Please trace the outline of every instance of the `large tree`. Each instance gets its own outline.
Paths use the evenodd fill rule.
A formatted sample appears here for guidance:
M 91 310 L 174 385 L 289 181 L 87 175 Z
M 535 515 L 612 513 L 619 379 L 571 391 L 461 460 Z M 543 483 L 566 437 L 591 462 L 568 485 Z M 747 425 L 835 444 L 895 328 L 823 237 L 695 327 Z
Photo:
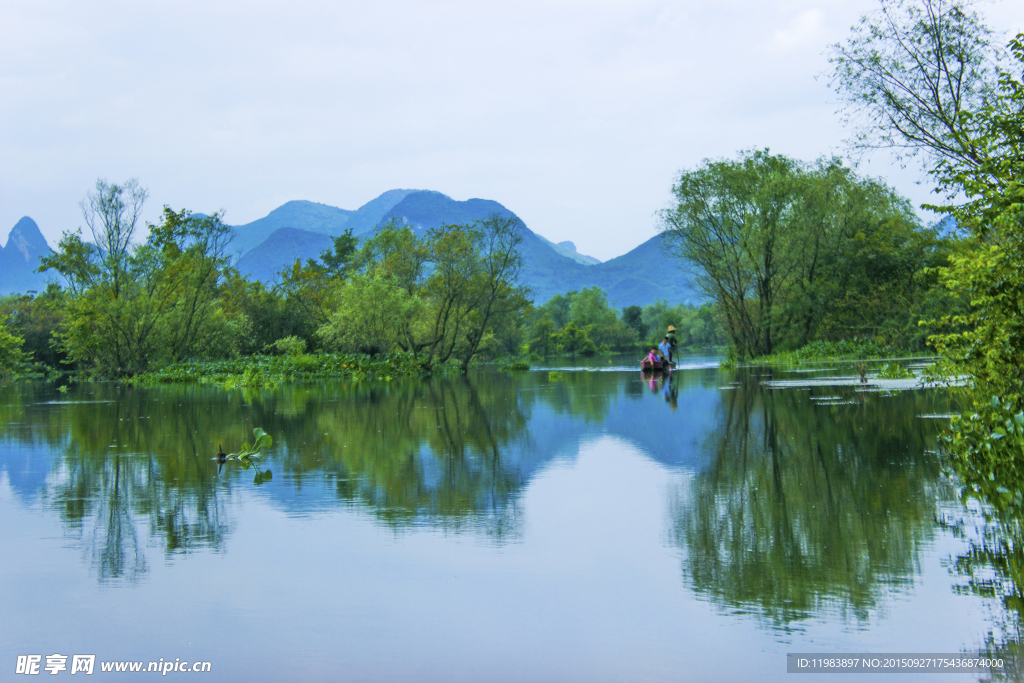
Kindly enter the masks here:
M 965 112 L 979 109 L 992 95 L 1002 52 L 993 46 L 992 34 L 968 0 L 882 0 L 879 10 L 861 18 L 846 41 L 830 46 L 831 83 L 842 100 L 842 109 L 853 136 L 849 142 L 855 150 L 890 149 L 901 155 L 924 151 L 935 160 L 952 160 L 968 166 L 978 166 L 986 154 L 978 145 Z
M 720 309 L 734 348 L 742 356 L 753 357 L 770 354 L 780 346 L 797 346 L 810 340 L 847 290 L 851 277 L 875 263 L 876 249 L 864 259 L 856 258 L 856 247 L 875 237 L 919 234 L 920 226 L 908 203 L 879 181 L 861 178 L 835 160 L 827 159 L 810 165 L 763 151 L 743 152 L 738 160 L 706 161 L 695 170 L 681 172 L 673 188 L 677 205 L 660 213 L 666 248 L 675 256 L 697 264 L 700 269 L 699 284 Z M 896 257 L 876 274 L 872 286 L 882 285 L 893 291 L 904 288 L 925 263 L 904 253 L 908 237 L 895 240 Z
M 149 369 L 152 365 L 202 355 L 226 353 L 233 340 L 224 333 L 227 323 L 218 306 L 216 289 L 227 261 L 225 251 L 230 232 L 218 215 L 196 216 L 185 210 L 176 212 L 165 206 L 160 224 L 150 225 L 148 238 L 140 245 L 135 240 L 146 191 L 135 181 L 116 186 L 99 180 L 95 191 L 82 203 L 84 219 L 91 232 L 92 242 L 83 241 L 81 231 L 64 233 L 58 252 L 41 260 L 41 269 L 55 269 L 66 278 L 72 291 L 58 336 L 70 359 L 91 372 L 107 376 L 131 375 Z
M 443 224 L 418 237 L 409 227 L 390 222 L 364 243 L 352 260 L 354 275 L 334 290 L 337 309 L 317 335 L 330 347 L 381 353 L 398 348 L 419 354 L 427 366 L 458 359 L 464 372 L 474 357 L 501 334 L 516 326 L 516 321 L 529 306 L 527 289 L 517 281 L 523 265 L 520 252 L 522 223 L 496 215 L 472 224 Z

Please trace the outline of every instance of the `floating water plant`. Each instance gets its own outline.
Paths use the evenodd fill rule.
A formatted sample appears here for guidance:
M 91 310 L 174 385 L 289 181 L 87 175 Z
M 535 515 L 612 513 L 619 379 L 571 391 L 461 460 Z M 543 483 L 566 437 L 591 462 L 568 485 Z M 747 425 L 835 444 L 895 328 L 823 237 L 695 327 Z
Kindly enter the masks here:
M 563 378 L 563 373 L 556 371 L 549 371 L 548 376 L 549 381 L 555 382 L 556 381 L 561 381 Z
M 254 441 L 251 445 L 247 442 L 243 442 L 241 449 L 235 453 L 224 453 L 219 443 L 216 458 L 220 463 L 233 460 L 238 462 L 245 469 L 254 468 L 256 472 L 254 484 L 258 485 L 272 479 L 272 474 L 270 470 L 260 470 L 250 459 L 260 457 L 260 450 L 270 448 L 273 442 L 272 437 L 261 428 L 253 428 Z
M 912 371 L 896 363 L 887 364 L 883 365 L 879 372 L 878 377 L 882 379 L 913 379 L 915 375 Z

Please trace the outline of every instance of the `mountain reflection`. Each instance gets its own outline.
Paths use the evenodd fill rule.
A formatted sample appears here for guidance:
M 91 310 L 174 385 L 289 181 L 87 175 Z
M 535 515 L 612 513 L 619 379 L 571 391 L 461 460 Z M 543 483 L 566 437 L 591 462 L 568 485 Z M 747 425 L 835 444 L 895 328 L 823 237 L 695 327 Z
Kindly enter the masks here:
M 863 622 L 886 591 L 913 583 L 923 546 L 933 540 L 936 503 L 953 495 L 940 475 L 938 460 L 934 455 L 935 425 L 916 416 L 930 411 L 935 395 L 912 391 L 894 396 L 846 392 L 853 405 L 816 405 L 807 390 L 768 390 L 752 380 L 724 393 L 716 426 L 704 446 L 712 459 L 708 466 L 674 494 L 673 506 L 673 539 L 685 551 L 684 574 L 692 589 L 723 608 L 752 613 L 774 628 L 787 629 L 796 621 L 828 611 Z
M 26 384 L 6 388 L 0 415 L 0 432 L 9 453 L 22 451 L 35 480 L 20 477 L 8 454 L 6 471 L 25 498 L 33 488 L 42 492 L 44 504 L 58 512 L 69 535 L 79 538 L 102 580 L 136 580 L 146 571 L 144 545 L 157 538 L 168 556 L 201 548 L 221 548 L 231 527 L 224 506 L 237 489 L 251 487 L 245 473 L 231 462 L 220 470 L 212 458 L 218 443 L 235 450 L 257 425 L 276 437 L 267 465 L 278 472 L 265 494 L 274 502 L 290 506 L 293 491 L 312 488 L 344 502 L 365 507 L 389 525 L 426 524 L 457 530 L 468 524 L 499 539 L 516 534 L 515 499 L 525 480 L 527 406 L 522 405 L 514 382 L 499 376 L 495 382 L 474 383 L 464 378 L 378 385 L 295 386 L 272 392 L 227 392 L 210 387 L 131 388 L 107 384 L 78 385 L 65 399 L 46 386 Z
M 258 503 L 301 517 L 348 506 L 395 530 L 425 527 L 475 535 L 501 545 L 521 537 L 519 499 L 531 479 L 556 457 L 575 456 L 584 441 L 612 434 L 666 467 L 691 473 L 674 497 L 672 535 L 685 554 L 685 580 L 699 594 L 722 606 L 755 612 L 770 623 L 783 626 L 833 607 L 864 620 L 885 590 L 913 581 L 921 548 L 933 535 L 936 499 L 948 496 L 930 449 L 936 425 L 915 416 L 932 411 L 935 395 L 867 396 L 860 405 L 817 406 L 800 390 L 770 391 L 742 375 L 732 391 L 719 388 L 733 376 L 711 369 L 678 372 L 651 385 L 637 372 L 566 371 L 563 381 L 551 381 L 545 371 L 515 376 L 482 372 L 475 376 L 380 383 L 323 383 L 241 391 L 208 386 L 133 388 L 110 384 L 75 384 L 64 396 L 45 384 L 20 384 L 0 389 L 0 469 L 20 503 L 55 511 L 102 581 L 135 581 L 144 576 L 155 547 L 168 557 L 200 551 L 227 550 L 237 516 Z M 275 439 L 259 466 L 274 471 L 272 480 L 255 486 L 251 470 L 213 460 L 219 443 L 230 453 L 251 437 L 253 427 L 261 427 Z

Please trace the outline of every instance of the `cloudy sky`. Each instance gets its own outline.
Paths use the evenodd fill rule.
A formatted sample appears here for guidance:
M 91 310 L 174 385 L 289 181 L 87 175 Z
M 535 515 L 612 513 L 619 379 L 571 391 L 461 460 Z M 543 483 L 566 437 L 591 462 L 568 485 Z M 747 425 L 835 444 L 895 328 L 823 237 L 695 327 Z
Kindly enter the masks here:
M 732 157 L 739 150 L 759 146 L 807 160 L 844 151 L 844 134 L 827 81 L 827 45 L 844 39 L 859 16 L 877 7 L 876 0 L 568 1 L 464 2 L 238 2 L 217 0 L 156 2 L 5 0 L 0 6 L 0 242 L 23 214 L 34 218 L 53 245 L 64 231 L 82 225 L 78 204 L 99 177 L 115 182 L 136 176 L 151 191 L 146 218 L 155 220 L 162 205 L 207 212 L 223 208 L 231 225 L 253 221 L 288 200 L 305 199 L 353 210 L 389 188 L 435 189 L 459 200 L 476 197 L 498 200 L 551 240 L 574 240 L 580 251 L 605 259 L 624 253 L 658 232 L 654 212 L 668 205 L 674 174 L 707 158 Z M 862 171 L 883 177 L 918 204 L 929 197 L 920 172 L 878 155 Z M 1024 3 L 1004 1 L 979 5 L 992 28 L 1009 33 L 1024 29 Z

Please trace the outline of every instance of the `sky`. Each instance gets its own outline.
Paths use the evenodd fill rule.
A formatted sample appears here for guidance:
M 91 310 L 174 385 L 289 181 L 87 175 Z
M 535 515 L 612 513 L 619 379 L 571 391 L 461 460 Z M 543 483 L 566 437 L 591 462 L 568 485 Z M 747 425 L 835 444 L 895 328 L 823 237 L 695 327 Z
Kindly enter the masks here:
M 805 160 L 846 153 L 838 100 L 828 84 L 828 45 L 844 40 L 858 17 L 877 8 L 877 0 L 675 0 L 518 0 L 514 2 L 358 2 L 180 0 L 176 2 L 7 0 L 0 4 L 0 242 L 23 215 L 34 219 L 53 246 L 63 232 L 83 226 L 79 204 L 100 177 L 114 183 L 136 177 L 150 192 L 145 218 L 156 222 L 163 205 L 206 213 L 223 209 L 228 224 L 252 222 L 289 200 L 304 199 L 353 210 L 391 188 L 432 189 L 462 201 L 474 197 L 497 200 L 521 217 L 531 229 L 554 241 L 573 240 L 579 251 L 605 260 L 623 254 L 658 233 L 657 211 L 670 205 L 673 179 L 709 158 L 734 158 L 740 149 L 763 148 Z M 883 178 L 917 205 L 931 197 L 924 173 L 879 152 L 862 163 L 860 173 Z M 1024 2 L 979 2 L 990 27 L 1009 36 L 1024 28 Z

